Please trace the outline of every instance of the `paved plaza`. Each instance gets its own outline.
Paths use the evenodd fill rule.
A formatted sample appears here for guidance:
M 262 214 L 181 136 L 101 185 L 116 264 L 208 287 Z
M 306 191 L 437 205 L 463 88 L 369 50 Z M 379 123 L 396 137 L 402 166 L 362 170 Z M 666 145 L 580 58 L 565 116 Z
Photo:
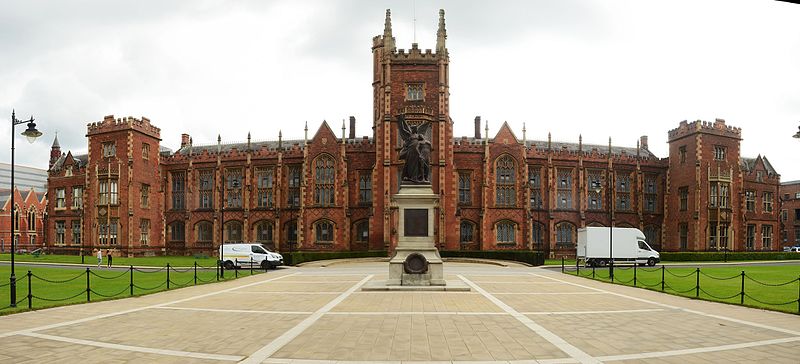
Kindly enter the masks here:
M 421 363 L 425 362 L 456 363 L 494 362 L 511 363 L 687 363 L 752 362 L 797 363 L 800 359 L 800 316 L 695 300 L 588 280 L 541 268 L 458 263 L 445 263 L 445 280 L 461 281 L 472 288 L 470 292 L 367 292 L 360 289 L 370 281 L 387 279 L 387 263 L 372 262 L 286 268 L 234 281 L 186 288 L 142 297 L 63 307 L 0 317 L 0 363 L 215 363 L 232 362 L 255 363 Z

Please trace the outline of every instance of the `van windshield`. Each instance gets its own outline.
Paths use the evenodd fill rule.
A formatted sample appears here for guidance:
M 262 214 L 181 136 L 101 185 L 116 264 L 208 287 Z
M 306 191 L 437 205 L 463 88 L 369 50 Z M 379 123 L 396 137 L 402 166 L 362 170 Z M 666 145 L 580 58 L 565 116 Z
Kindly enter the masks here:
M 252 245 L 252 252 L 255 253 L 262 254 L 266 254 L 267 252 L 262 247 L 254 245 L 253 247 Z

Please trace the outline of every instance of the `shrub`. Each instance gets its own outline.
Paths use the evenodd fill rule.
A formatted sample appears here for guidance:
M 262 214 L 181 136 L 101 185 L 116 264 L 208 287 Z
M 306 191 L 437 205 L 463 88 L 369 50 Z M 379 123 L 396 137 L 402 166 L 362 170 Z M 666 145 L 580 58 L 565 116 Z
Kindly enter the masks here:
M 800 253 L 786 252 L 728 252 L 727 254 L 723 252 L 661 252 L 661 261 L 722 261 L 727 259 L 729 261 L 768 260 L 800 260 Z
M 291 252 L 281 253 L 284 259 L 284 263 L 287 265 L 295 265 L 306 262 L 312 261 L 336 259 L 358 258 L 375 257 L 387 257 L 387 251 L 344 251 L 340 252 Z
M 489 259 L 504 260 L 522 262 L 533 265 L 544 265 L 544 253 L 533 251 L 517 251 L 513 250 L 491 251 L 475 251 L 461 250 L 459 251 L 440 251 L 440 255 L 443 257 L 455 257 L 470 258 Z

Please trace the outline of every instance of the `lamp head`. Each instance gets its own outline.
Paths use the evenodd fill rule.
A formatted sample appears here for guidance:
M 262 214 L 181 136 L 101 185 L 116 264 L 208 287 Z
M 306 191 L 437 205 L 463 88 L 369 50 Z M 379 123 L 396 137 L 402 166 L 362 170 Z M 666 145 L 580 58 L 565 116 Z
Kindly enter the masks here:
M 36 139 L 42 135 L 42 133 L 36 129 L 36 125 L 33 121 L 32 117 L 31 120 L 27 125 L 28 125 L 27 129 L 21 134 L 27 138 L 28 142 L 32 144 Z

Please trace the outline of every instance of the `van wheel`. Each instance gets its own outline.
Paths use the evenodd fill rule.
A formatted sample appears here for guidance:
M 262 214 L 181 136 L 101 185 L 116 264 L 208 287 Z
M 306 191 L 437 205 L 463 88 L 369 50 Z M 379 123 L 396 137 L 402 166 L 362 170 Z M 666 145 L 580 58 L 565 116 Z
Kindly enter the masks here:
M 597 261 L 597 265 L 601 267 L 605 267 L 608 263 L 605 259 Z
M 656 262 L 654 258 L 653 259 L 652 257 L 647 260 L 647 265 L 651 267 L 654 266 L 655 266 Z
M 269 269 L 270 267 L 269 263 L 265 260 L 261 262 L 261 269 L 265 270 L 265 271 Z
M 235 268 L 235 267 L 232 261 L 225 261 L 223 265 L 225 270 L 231 270 Z

